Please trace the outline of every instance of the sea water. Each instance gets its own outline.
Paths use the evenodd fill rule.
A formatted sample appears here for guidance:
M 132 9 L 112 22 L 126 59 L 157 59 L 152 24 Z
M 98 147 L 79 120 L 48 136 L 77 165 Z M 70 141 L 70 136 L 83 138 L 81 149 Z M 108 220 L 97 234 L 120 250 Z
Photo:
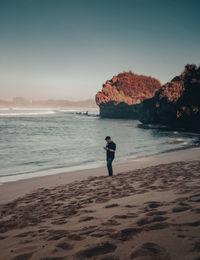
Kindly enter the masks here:
M 99 167 L 105 165 L 105 151 L 103 148 L 105 145 L 105 136 L 109 135 L 117 145 L 115 164 L 130 158 L 153 156 L 166 152 L 178 149 L 182 149 L 193 146 L 199 139 L 199 135 L 185 132 L 171 131 L 157 129 L 147 129 L 141 128 L 138 120 L 108 119 L 101 119 L 98 115 L 98 111 L 89 111 L 87 114 L 82 111 L 55 109 L 0 109 L 0 183 L 64 172 L 74 171 L 83 169 Z

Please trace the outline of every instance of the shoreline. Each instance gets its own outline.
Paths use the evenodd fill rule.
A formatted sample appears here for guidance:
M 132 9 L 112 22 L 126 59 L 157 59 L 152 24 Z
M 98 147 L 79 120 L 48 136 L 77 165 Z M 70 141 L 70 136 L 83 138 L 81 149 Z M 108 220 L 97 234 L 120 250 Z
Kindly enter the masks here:
M 108 177 L 104 168 L 99 168 L 88 171 L 79 172 L 79 179 L 76 174 L 72 174 L 70 179 L 67 174 L 55 175 L 49 178 L 42 177 L 8 185 L 6 190 L 7 196 L 15 186 L 22 189 L 11 193 L 16 196 L 14 201 L 0 206 L 0 241 L 1 259 L 16 260 L 22 259 L 27 260 L 56 260 L 85 260 L 89 259 L 96 260 L 163 259 L 175 260 L 179 259 L 198 260 L 199 256 L 200 241 L 199 232 L 200 223 L 199 219 L 200 209 L 199 205 L 200 199 L 199 189 L 200 185 L 200 148 L 193 149 L 177 152 L 154 158 L 139 159 L 115 166 L 115 178 Z M 22 197 L 23 193 L 27 194 Z
M 107 176 L 107 169 L 104 165 L 104 167 L 100 167 L 80 170 L 68 172 L 63 172 L 55 174 L 19 180 L 2 183 L 0 186 L 0 205 L 10 202 L 18 198 L 35 191 L 40 188 L 52 188 L 56 187 L 60 185 L 67 184 L 77 181 L 81 181 L 86 179 L 89 177 Z M 125 173 L 130 171 L 144 168 L 157 165 L 183 161 L 192 161 L 199 160 L 200 156 L 200 147 L 195 147 L 191 148 L 178 150 L 171 152 L 164 153 L 157 156 L 137 158 L 137 159 L 130 158 L 123 162 L 117 163 L 113 163 L 114 174 Z
M 46 169 L 39 171 L 34 172 L 34 176 L 32 172 L 25 173 L 10 175 L 12 174 L 0 176 L 0 186 L 5 184 L 8 183 L 16 182 L 26 180 L 43 177 L 65 173 L 65 174 L 70 173 L 82 171 L 86 171 L 91 169 L 104 168 L 105 168 L 105 160 L 101 160 L 101 161 L 88 163 L 66 167 L 62 168 L 55 169 L 53 168 Z M 198 145 L 194 143 L 189 145 L 181 147 L 172 148 L 168 150 L 163 151 L 154 153 L 149 155 L 145 155 L 136 157 L 132 157 L 131 155 L 124 157 L 119 157 L 114 160 L 114 164 L 117 165 L 123 164 L 131 161 L 144 160 L 148 158 L 152 158 L 159 157 L 163 155 L 166 155 L 171 153 L 200 147 L 198 143 Z M 25 178 L 21 178 L 21 176 L 25 176 Z M 13 178 L 11 181 L 9 177 Z

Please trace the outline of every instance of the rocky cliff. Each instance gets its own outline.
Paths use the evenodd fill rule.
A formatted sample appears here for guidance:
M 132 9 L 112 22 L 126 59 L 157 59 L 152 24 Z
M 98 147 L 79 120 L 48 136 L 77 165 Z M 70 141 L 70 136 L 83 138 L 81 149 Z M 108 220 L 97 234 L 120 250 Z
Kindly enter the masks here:
M 175 127 L 182 127 L 187 129 L 196 130 L 200 130 L 200 67 L 198 68 L 193 64 L 191 65 L 186 65 L 184 72 L 180 75 L 175 77 L 172 81 L 165 84 L 156 92 L 154 97 L 143 102 L 140 109 L 139 118 L 142 123 L 157 123 Z
M 138 118 L 138 115 L 142 102 L 146 99 L 153 97 L 155 93 L 161 86 L 160 82 L 158 80 L 151 77 L 140 75 L 135 74 L 131 72 L 125 72 L 114 76 L 111 80 L 107 80 L 103 86 L 102 90 L 96 94 L 96 102 L 100 109 L 100 116 L 104 117 L 121 118 Z

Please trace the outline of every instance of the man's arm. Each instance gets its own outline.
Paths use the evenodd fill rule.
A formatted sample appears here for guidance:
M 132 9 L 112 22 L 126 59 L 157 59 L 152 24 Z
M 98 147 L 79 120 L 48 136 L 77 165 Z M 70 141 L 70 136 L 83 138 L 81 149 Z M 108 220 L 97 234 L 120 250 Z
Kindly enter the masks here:
M 104 147 L 104 149 L 110 151 L 111 152 L 115 152 L 115 150 L 113 149 L 107 148 L 109 147 Z
M 112 148 L 108 148 L 109 151 L 111 152 L 115 152 L 116 148 L 116 144 L 112 143 L 111 147 L 112 145 Z
M 109 149 L 109 148 L 107 149 L 111 152 L 115 152 L 115 150 L 113 149 Z

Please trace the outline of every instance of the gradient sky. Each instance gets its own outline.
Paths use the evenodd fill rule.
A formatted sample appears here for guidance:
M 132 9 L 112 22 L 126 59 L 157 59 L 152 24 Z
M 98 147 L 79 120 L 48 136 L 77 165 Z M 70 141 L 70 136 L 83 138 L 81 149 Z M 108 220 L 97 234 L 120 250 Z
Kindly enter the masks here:
M 199 15 L 200 5 L 200 0 L 120 0 L 0 0 L 0 98 L 10 99 L 16 96 L 21 96 L 34 99 L 52 98 L 61 99 L 82 100 L 88 98 L 93 98 L 97 91 L 101 89 L 103 83 L 119 72 L 131 70 L 136 73 L 148 75 L 158 78 L 163 84 L 182 72 L 186 63 L 194 63 L 200 66 L 200 19 Z

